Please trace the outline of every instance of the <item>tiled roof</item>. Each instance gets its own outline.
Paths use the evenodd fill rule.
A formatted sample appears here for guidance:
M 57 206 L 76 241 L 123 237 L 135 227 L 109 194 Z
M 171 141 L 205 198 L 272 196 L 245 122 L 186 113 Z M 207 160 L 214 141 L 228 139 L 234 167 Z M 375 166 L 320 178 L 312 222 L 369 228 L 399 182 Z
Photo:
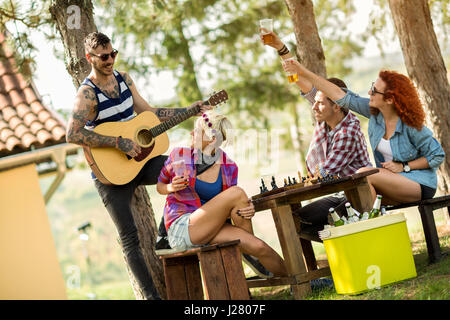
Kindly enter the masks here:
M 7 43 L 6 38 L 10 35 L 0 33 L 0 157 L 12 155 L 58 144 L 65 143 L 65 133 L 66 125 L 59 115 L 47 107 L 42 104 L 41 98 L 32 80 L 26 80 L 23 75 L 19 72 L 14 57 L 13 52 Z

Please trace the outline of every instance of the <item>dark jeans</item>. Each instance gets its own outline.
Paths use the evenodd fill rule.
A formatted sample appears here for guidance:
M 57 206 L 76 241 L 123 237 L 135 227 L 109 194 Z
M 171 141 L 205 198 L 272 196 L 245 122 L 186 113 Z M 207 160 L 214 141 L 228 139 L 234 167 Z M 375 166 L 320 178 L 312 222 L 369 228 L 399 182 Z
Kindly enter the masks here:
M 309 204 L 297 210 L 293 213 L 295 218 L 299 219 L 301 223 L 301 229 L 323 229 L 323 225 L 329 224 L 328 219 L 329 208 L 334 208 L 337 213 L 341 216 L 346 215 L 346 211 L 345 204 L 347 201 L 346 196 L 334 195 L 324 198 L 320 199 Z
M 136 188 L 141 185 L 151 185 L 156 184 L 159 175 L 167 156 L 158 156 L 148 161 L 136 177 L 130 183 L 123 185 L 105 185 L 95 179 L 95 185 L 103 202 L 113 221 L 117 229 L 128 264 L 146 299 L 161 299 L 156 289 L 150 273 L 146 266 L 140 247 L 138 233 L 133 217 L 131 209 L 131 200 Z
M 436 189 L 431 188 L 427 186 L 420 184 L 421 190 L 421 200 L 424 200 L 433 198 L 436 192 Z

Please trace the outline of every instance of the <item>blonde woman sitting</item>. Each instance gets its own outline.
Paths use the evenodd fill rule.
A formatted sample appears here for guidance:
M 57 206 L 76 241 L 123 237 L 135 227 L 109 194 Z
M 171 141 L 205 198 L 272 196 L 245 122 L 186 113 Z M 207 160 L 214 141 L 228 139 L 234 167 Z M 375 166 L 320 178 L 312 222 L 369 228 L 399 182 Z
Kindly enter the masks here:
M 164 219 L 170 246 L 177 249 L 184 249 L 209 244 L 223 243 L 229 241 L 239 239 L 242 253 L 256 257 L 267 270 L 277 276 L 282 276 L 287 274 L 283 259 L 276 252 L 262 240 L 253 235 L 251 220 L 255 213 L 253 205 L 244 190 L 237 186 L 238 168 L 235 162 L 228 157 L 220 147 L 226 141 L 231 125 L 228 119 L 222 115 L 210 112 L 197 120 L 191 133 L 192 141 L 190 148 L 175 148 L 171 153 L 160 173 L 157 185 L 157 191 L 161 194 L 167 195 L 166 203 L 164 209 Z M 186 168 L 182 176 L 175 176 L 173 164 L 182 159 L 185 163 Z M 226 222 L 230 217 L 235 225 Z

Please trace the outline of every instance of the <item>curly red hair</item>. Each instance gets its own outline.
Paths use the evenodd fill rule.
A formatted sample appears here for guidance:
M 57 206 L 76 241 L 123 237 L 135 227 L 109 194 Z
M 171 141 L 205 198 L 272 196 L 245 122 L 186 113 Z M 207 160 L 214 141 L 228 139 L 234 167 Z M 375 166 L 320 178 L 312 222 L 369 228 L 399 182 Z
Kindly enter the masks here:
M 388 70 L 381 70 L 379 73 L 379 77 L 385 82 L 386 86 L 384 90 L 384 100 L 392 99 L 395 110 L 402 121 L 409 126 L 419 130 L 421 130 L 425 122 L 425 113 L 417 91 L 412 81 L 406 76 L 397 72 Z

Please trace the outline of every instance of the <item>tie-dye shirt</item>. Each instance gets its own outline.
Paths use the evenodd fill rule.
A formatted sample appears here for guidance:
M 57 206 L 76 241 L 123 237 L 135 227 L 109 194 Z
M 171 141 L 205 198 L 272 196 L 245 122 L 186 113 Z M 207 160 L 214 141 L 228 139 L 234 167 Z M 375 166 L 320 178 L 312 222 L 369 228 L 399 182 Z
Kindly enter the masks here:
M 168 194 L 164 208 L 164 218 L 166 230 L 168 230 L 171 224 L 178 218 L 187 213 L 191 213 L 201 207 L 201 202 L 199 197 L 195 190 L 196 174 L 197 176 L 195 164 L 201 162 L 197 149 L 185 148 L 175 148 L 170 154 L 161 171 L 158 181 L 165 184 L 171 183 L 172 179 L 175 175 L 172 165 L 173 162 L 183 159 L 185 163 L 187 171 L 186 173 L 189 177 L 189 183 L 188 187 L 180 191 Z M 229 158 L 223 150 L 217 149 L 221 154 L 216 163 L 221 164 L 222 184 L 222 191 L 232 186 L 237 185 L 238 168 L 235 162 Z

